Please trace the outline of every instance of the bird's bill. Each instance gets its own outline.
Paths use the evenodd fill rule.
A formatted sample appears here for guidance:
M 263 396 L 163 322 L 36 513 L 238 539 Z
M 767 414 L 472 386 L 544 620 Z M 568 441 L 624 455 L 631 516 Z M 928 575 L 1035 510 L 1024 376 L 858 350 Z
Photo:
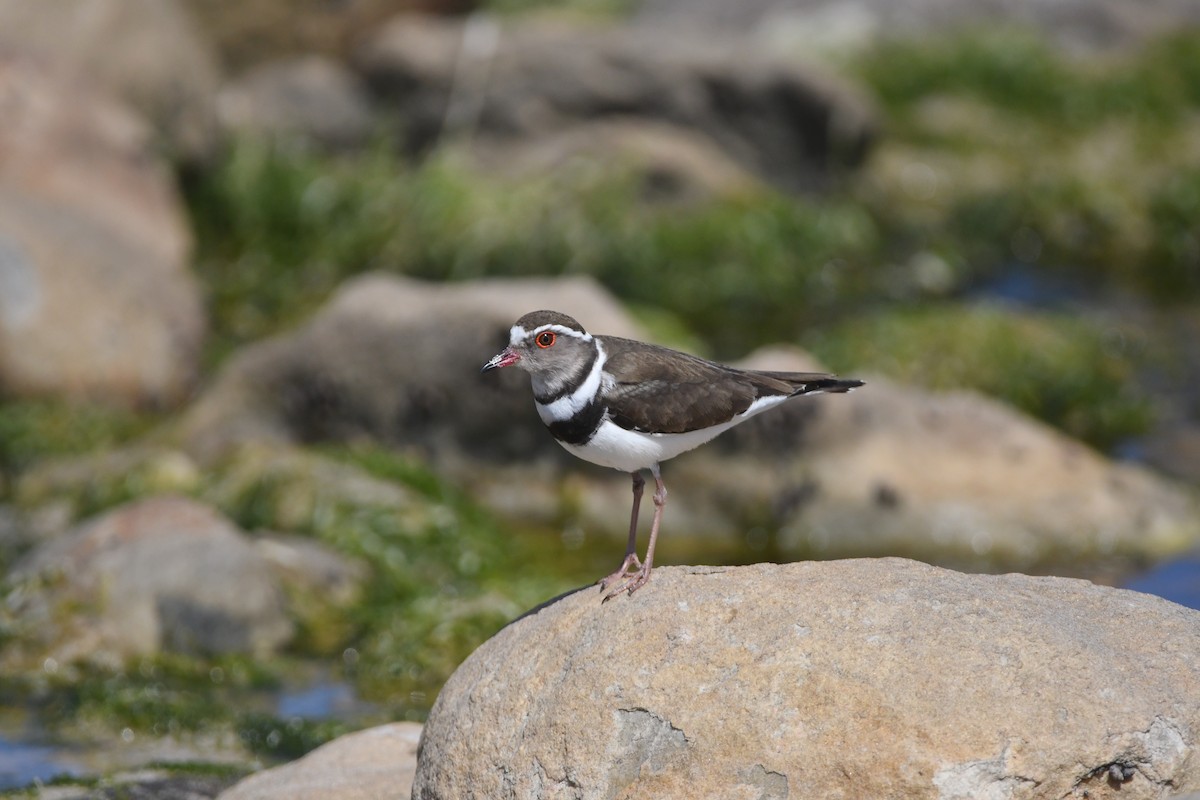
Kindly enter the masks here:
M 491 370 L 509 366 L 515 363 L 519 360 L 519 355 L 510 347 L 495 356 L 482 367 L 482 372 L 486 372 Z

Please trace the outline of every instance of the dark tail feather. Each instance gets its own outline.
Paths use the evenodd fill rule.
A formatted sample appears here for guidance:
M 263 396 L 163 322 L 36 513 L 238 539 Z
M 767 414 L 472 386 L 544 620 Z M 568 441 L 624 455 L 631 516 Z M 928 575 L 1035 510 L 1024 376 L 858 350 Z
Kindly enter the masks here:
M 841 379 L 834 377 L 828 377 L 805 383 L 796 390 L 795 395 L 823 392 L 828 393 L 845 393 L 864 385 L 864 381 L 853 379 Z
M 786 382 L 793 387 L 792 396 L 816 393 L 845 393 L 864 385 L 863 381 L 855 379 L 842 379 L 829 374 L 817 373 L 805 373 L 769 372 L 765 374 L 772 378 Z

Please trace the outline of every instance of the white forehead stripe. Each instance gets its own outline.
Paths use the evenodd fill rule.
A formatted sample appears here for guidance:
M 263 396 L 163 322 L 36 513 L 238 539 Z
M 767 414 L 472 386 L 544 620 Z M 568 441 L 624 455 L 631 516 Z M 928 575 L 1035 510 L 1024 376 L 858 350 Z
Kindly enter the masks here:
M 524 339 L 529 336 L 535 336 L 545 331 L 552 331 L 559 334 L 570 336 L 588 343 L 594 339 L 591 334 L 554 323 L 541 325 L 529 333 L 521 325 L 513 325 L 510 332 L 510 345 L 514 346 Z
M 535 402 L 540 418 L 547 424 L 569 420 L 584 409 L 596 396 L 600 388 L 603 377 L 603 370 L 606 360 L 606 354 L 600 342 L 596 342 L 596 358 L 586 378 L 576 390 L 547 404 Z

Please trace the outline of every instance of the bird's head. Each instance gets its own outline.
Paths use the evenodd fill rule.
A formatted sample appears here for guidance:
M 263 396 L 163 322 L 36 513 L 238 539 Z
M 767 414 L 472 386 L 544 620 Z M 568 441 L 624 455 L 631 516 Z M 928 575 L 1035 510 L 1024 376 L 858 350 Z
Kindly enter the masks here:
M 594 338 L 576 320 L 566 314 L 546 310 L 527 313 L 511 327 L 509 345 L 483 366 L 483 372 L 513 365 L 517 365 L 532 375 L 536 384 L 551 385 L 561 382 L 574 372 L 582 362 L 589 360 L 595 348 Z

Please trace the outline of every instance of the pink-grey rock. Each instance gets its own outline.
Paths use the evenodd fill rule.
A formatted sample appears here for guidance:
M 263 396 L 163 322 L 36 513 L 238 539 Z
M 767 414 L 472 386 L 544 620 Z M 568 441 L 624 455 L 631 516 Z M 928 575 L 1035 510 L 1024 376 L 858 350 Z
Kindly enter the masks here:
M 402 722 L 389 724 L 345 735 L 326 744 L 296 761 L 251 775 L 220 794 L 217 800 L 409 800 L 421 728 L 419 724 Z
M 972 392 L 935 393 L 869 378 L 870 391 L 855 392 L 842 403 L 825 402 L 820 424 L 811 428 L 803 466 L 791 472 L 793 481 L 806 480 L 808 492 L 781 526 L 779 537 L 785 552 L 799 553 L 837 541 L 852 553 L 851 547 L 901 549 L 921 532 L 930 551 L 940 551 L 944 557 L 1002 568 L 1029 568 L 1039 564 L 1063 567 L 1090 558 L 1130 557 L 1155 559 L 1189 550 L 1200 536 L 1200 510 L 1185 489 L 1138 466 L 1114 462 L 1084 445 L 996 401 Z
M 1064 578 L 967 575 L 896 558 L 727 568 L 660 568 L 641 591 L 603 604 L 594 586 L 561 598 L 512 623 L 474 652 L 444 686 L 425 726 L 412 793 L 419 800 L 486 798 L 746 798 L 1039 799 L 1161 798 L 1200 787 L 1200 613 L 1150 596 Z
M 117 661 L 167 650 L 186 652 L 271 654 L 290 639 L 294 628 L 270 564 L 233 523 L 208 506 L 183 497 L 161 496 L 117 507 L 36 548 L 15 566 L 11 579 L 27 588 L 18 593 L 21 643 L 8 649 L 7 659 L 52 657 L 62 664 L 77 660 Z
M 206 159 L 217 143 L 215 104 L 219 75 L 214 51 L 180 0 L 0 0 L 0 44 L 4 49 L 33 55 L 65 81 L 82 83 L 119 98 L 138 111 L 153 125 L 157 141 L 174 155 L 191 160 Z
M 7 123 L 0 127 L 0 382 L 12 396 L 53 395 L 103 401 L 130 406 L 161 406 L 177 402 L 192 386 L 207 325 L 198 286 L 189 270 L 191 237 L 183 206 L 166 165 L 154 151 L 146 125 L 115 100 L 52 76 L 28 58 L 0 58 L 0 105 Z

